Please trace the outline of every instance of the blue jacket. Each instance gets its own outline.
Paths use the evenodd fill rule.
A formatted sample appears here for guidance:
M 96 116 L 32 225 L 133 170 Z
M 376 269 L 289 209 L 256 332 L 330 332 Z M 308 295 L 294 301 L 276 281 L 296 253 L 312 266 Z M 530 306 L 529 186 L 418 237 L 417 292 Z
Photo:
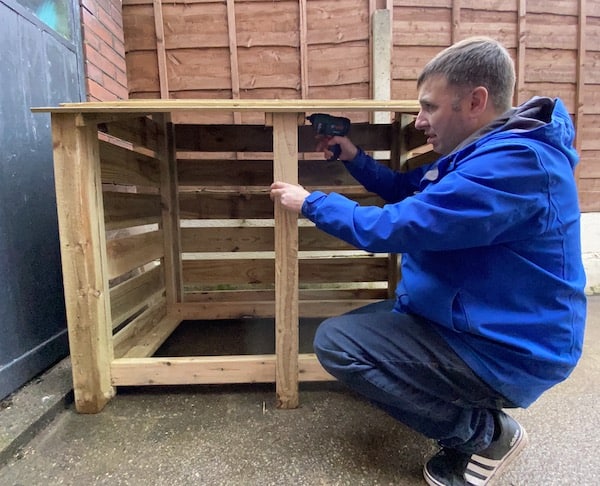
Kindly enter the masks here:
M 312 192 L 305 201 L 301 212 L 319 228 L 368 252 L 402 253 L 402 277 L 397 287 L 396 311 L 417 314 L 429 320 L 457 353 L 484 381 L 520 407 L 528 406 L 543 392 L 569 375 L 581 355 L 586 312 L 585 277 L 581 258 L 579 205 L 573 169 L 579 159 L 573 147 L 574 127 L 561 100 L 537 97 L 513 109 L 433 164 L 405 173 L 395 172 L 360 151 L 354 160 L 345 163 L 351 174 L 369 190 L 381 196 L 387 203 L 382 207 L 364 207 L 337 193 Z

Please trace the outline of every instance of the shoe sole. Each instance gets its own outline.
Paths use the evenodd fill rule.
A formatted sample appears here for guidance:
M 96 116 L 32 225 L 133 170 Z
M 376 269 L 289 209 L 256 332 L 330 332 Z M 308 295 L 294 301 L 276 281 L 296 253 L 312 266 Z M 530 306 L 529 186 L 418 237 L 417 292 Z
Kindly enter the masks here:
M 470 482 L 466 479 L 466 486 L 484 486 L 489 485 L 492 480 L 500 476 L 505 470 L 517 457 L 527 445 L 529 440 L 527 433 L 523 427 L 520 427 L 521 433 L 519 438 L 512 448 L 504 458 L 497 468 L 484 480 L 478 479 L 474 482 Z M 429 486 L 448 486 L 445 484 L 440 482 L 429 474 L 425 466 L 423 470 L 424 479 Z

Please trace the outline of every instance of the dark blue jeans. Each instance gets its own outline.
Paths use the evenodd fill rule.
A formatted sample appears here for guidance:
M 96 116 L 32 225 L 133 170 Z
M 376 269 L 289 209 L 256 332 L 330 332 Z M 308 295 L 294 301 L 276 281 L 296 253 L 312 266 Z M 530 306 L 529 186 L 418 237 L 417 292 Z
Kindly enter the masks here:
M 441 446 L 454 448 L 469 453 L 482 450 L 490 444 L 494 429 L 494 414 L 502 408 L 515 407 L 512 403 L 488 386 L 455 353 L 435 330 L 435 324 L 418 316 L 391 312 L 393 301 L 384 301 L 361 308 L 347 314 L 325 320 L 316 331 L 314 346 L 318 359 L 326 370 L 340 381 L 406 425 L 428 437 L 437 440 Z

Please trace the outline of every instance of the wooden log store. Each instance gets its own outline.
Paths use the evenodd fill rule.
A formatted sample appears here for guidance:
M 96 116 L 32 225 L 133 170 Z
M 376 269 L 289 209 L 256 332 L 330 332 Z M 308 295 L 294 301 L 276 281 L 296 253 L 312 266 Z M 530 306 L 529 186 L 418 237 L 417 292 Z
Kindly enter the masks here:
M 380 203 L 349 176 L 340 162 L 328 162 L 314 151 L 314 132 L 304 117 L 316 111 L 343 115 L 385 113 L 389 122 L 354 124 L 350 135 L 354 142 L 399 169 L 433 159 L 431 154 L 421 149 L 425 139 L 414 127 L 414 115 L 418 109 L 416 101 L 321 100 L 134 100 L 118 102 L 76 103 L 33 110 L 51 113 L 56 188 L 64 283 L 76 407 L 82 413 L 98 413 L 122 386 L 275 382 L 277 407 L 294 409 L 298 404 L 298 382 L 331 379 L 312 354 L 298 352 L 299 319 L 334 315 L 392 295 L 399 276 L 397 256 L 363 253 L 320 231 L 309 222 L 278 207 L 269 199 L 269 186 L 274 179 L 342 193 L 368 205 Z M 183 321 L 273 317 L 275 329 L 274 354 L 202 356 L 155 356 L 156 351 Z M 174 124 L 175 115 L 191 112 L 207 114 L 253 113 L 256 124 Z

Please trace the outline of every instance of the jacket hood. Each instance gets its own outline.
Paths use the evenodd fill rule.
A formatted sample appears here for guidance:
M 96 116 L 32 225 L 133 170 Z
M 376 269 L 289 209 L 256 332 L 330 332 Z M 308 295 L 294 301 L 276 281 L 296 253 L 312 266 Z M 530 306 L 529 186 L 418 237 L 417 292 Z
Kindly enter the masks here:
M 518 134 L 522 136 L 541 140 L 552 145 L 566 155 L 572 167 L 578 163 L 578 156 L 573 146 L 575 134 L 570 117 L 562 101 L 558 99 L 536 96 L 521 105 L 510 109 L 492 122 L 474 133 L 459 145 L 454 152 L 458 151 L 483 137 L 494 135 L 501 136 L 502 133 Z

